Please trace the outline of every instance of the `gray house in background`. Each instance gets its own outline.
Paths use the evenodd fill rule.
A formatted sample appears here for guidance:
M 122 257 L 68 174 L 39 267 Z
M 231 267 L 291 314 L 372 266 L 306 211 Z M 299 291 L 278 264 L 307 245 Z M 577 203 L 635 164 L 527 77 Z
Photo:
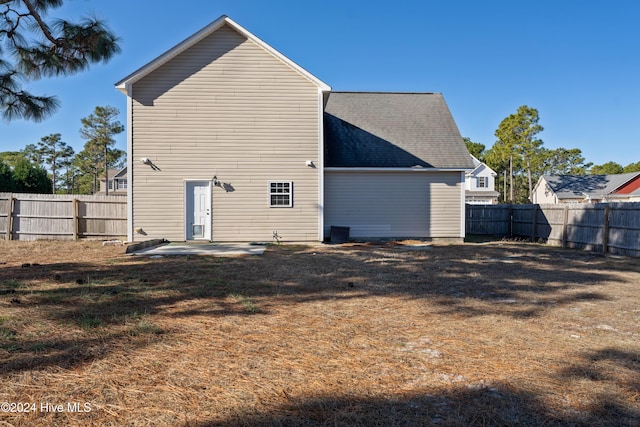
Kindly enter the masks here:
M 633 202 L 640 201 L 640 171 L 631 173 L 603 175 L 561 175 L 555 176 L 545 175 L 541 176 L 533 190 L 533 203 L 545 204 L 572 203 L 622 202 Z
M 172 240 L 269 241 L 276 235 L 284 241 L 321 241 L 328 237 L 332 226 L 349 227 L 351 237 L 366 239 L 387 238 L 460 239 L 464 237 L 464 175 L 474 165 L 442 95 L 431 93 L 387 93 L 337 92 L 224 15 L 115 85 L 128 98 L 128 238 L 132 241 L 160 238 Z
M 100 178 L 100 188 L 97 194 L 106 194 L 107 185 L 108 189 L 109 195 L 116 195 L 125 196 L 127 193 L 128 182 L 127 177 L 127 166 L 119 170 L 115 169 L 110 169 L 108 174 L 109 180 L 108 185 L 105 179 L 104 176 Z

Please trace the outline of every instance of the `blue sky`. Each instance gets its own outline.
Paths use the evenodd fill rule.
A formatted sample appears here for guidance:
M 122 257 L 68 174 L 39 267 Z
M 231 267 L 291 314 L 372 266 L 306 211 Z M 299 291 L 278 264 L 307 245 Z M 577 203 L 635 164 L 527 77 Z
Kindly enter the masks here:
M 232 19 L 336 90 L 442 92 L 463 136 L 490 147 L 495 141 L 494 133 L 502 119 L 515 112 L 520 104 L 537 108 L 544 131 L 538 135 L 548 148 L 580 148 L 588 161 L 599 164 L 612 160 L 623 165 L 640 161 L 640 0 L 540 0 L 536 2 L 457 0 L 336 1 L 250 0 L 192 0 L 181 2 L 158 0 L 66 0 L 63 7 L 52 12 L 51 16 L 70 18 L 96 14 L 121 38 L 122 53 L 106 64 L 97 65 L 82 74 L 30 83 L 26 88 L 37 94 L 57 95 L 63 106 L 53 118 L 39 124 L 20 120 L 0 123 L 0 151 L 18 150 L 50 133 L 61 133 L 63 140 L 80 152 L 85 142 L 79 136 L 80 119 L 90 114 L 96 105 L 112 105 L 121 110 L 121 121 L 125 123 L 126 97 L 115 90 L 113 84 L 225 13 Z M 118 148 L 126 149 L 125 133 L 118 136 Z

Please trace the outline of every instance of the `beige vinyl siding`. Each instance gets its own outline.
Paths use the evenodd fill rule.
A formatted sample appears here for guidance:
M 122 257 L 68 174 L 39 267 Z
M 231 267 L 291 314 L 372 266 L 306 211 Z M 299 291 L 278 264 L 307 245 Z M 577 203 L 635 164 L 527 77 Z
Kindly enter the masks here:
M 533 196 L 533 203 L 544 204 L 553 204 L 558 203 L 555 193 L 549 189 L 546 183 L 543 179 L 540 179 L 537 185 L 534 189 Z
M 458 238 L 463 235 L 461 228 L 463 211 L 461 197 L 463 185 L 461 172 L 373 171 L 347 171 L 327 170 L 325 174 L 325 235 L 328 235 L 331 226 L 350 226 L 350 236 L 356 238 L 394 238 L 403 237 L 426 238 Z
M 305 162 L 310 159 L 318 166 L 319 122 L 319 91 L 316 85 L 254 43 L 226 25 L 140 80 L 133 85 L 132 144 L 133 173 L 129 177 L 133 203 L 133 229 L 141 228 L 146 235 L 134 235 L 134 239 L 165 238 L 172 240 L 184 240 L 184 180 L 212 180 L 215 174 L 224 187 L 212 187 L 212 233 L 214 241 L 271 240 L 274 230 L 286 241 L 318 240 L 318 184 L 319 170 L 306 166 Z M 293 181 L 293 208 L 269 208 L 269 181 Z M 138 162 L 142 157 L 150 158 L 157 170 Z

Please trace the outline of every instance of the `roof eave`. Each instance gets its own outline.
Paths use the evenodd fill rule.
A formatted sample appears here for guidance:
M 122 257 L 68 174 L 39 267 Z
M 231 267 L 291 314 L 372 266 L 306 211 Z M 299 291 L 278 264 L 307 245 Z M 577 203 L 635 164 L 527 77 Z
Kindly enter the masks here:
M 264 49 L 272 55 L 290 67 L 317 86 L 321 92 L 331 92 L 331 87 L 314 76 L 260 39 L 225 15 L 222 16 L 180 43 L 126 77 L 115 84 L 115 88 L 126 95 L 128 95 L 130 86 L 199 42 L 226 24 Z
M 636 179 L 640 176 L 640 171 L 622 183 L 618 185 L 610 191 L 609 191 L 608 195 L 615 194 L 621 188 L 625 186 L 631 182 L 632 181 Z
M 352 167 L 340 166 L 325 166 L 324 171 L 340 171 L 363 172 L 369 171 L 390 172 L 397 172 L 401 171 L 414 172 L 465 172 L 469 170 L 458 167 L 445 168 L 447 167 L 427 167 L 429 168 L 421 167 L 364 167 L 356 166 Z

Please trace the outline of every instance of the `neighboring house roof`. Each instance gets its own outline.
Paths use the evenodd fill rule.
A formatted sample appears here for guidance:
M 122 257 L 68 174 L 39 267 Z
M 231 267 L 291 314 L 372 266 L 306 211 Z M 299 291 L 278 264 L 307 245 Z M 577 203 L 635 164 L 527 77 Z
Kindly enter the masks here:
M 193 35 L 123 79 L 116 83 L 116 88 L 127 95 L 128 87 L 168 62 L 194 45 L 216 31 L 223 26 L 227 25 L 245 37 L 258 45 L 301 75 L 316 85 L 323 91 L 329 91 L 332 89 L 326 84 L 267 44 L 225 15 L 223 15 Z
M 473 161 L 474 169 L 470 171 L 467 172 L 467 175 L 472 175 L 482 170 L 483 169 L 487 170 L 492 176 L 497 176 L 497 173 L 492 169 L 484 163 L 477 159 L 475 156 L 471 155 L 472 161 Z
M 127 177 L 127 168 L 125 165 L 125 167 L 118 171 L 113 175 L 113 178 L 124 179 L 128 178 Z M 111 172 L 110 175 L 111 177 Z
M 125 165 L 125 167 L 119 170 L 115 169 L 109 169 L 108 174 L 108 176 L 110 180 L 115 179 L 126 179 L 127 177 L 127 168 Z M 105 179 L 104 175 L 100 176 L 101 181 L 105 181 Z
M 606 175 L 586 175 L 582 176 L 576 175 L 567 175 L 553 176 L 545 175 L 541 177 L 541 182 L 544 180 L 551 190 L 557 195 L 558 199 L 603 199 L 628 182 L 636 177 L 640 176 L 640 172 L 633 173 Z
M 636 188 L 635 190 L 631 191 L 617 191 L 610 195 L 609 197 L 613 199 L 634 199 L 640 197 L 640 188 Z M 640 180 L 640 175 L 639 173 L 638 179 Z
M 324 116 L 325 161 L 326 167 L 377 167 L 406 168 L 414 167 L 456 169 L 473 169 L 474 165 L 452 116 L 441 94 L 437 93 L 392 93 L 370 92 L 331 92 L 328 96 Z

